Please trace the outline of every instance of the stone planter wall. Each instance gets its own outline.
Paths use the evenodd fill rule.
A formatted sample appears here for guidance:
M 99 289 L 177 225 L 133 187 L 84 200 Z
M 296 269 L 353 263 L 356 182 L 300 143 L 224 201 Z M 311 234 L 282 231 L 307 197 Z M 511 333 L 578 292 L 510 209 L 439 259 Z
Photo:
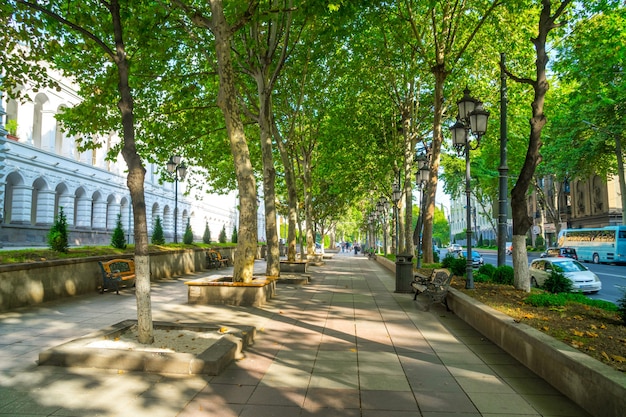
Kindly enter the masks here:
M 455 314 L 528 368 L 542 378 L 595 417 L 622 417 L 626 408 L 626 375 L 621 373 L 577 350 L 529 326 L 515 322 L 512 318 L 489 307 L 458 291 L 451 289 L 447 298 L 448 305 Z
M 0 311 L 5 311 L 67 297 L 95 292 L 101 283 L 101 274 L 98 261 L 116 258 L 123 258 L 132 259 L 131 254 L 122 256 L 110 256 L 48 261 L 29 263 L 0 265 Z M 151 280 L 157 280 L 205 270 L 205 250 L 201 249 L 193 250 L 182 250 L 163 252 L 151 254 Z M 233 259 L 235 248 L 218 248 L 223 256 Z

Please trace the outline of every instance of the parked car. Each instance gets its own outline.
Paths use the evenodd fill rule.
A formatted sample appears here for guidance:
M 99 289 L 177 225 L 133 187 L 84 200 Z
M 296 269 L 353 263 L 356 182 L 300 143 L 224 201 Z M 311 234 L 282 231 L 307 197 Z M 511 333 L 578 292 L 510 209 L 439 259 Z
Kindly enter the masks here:
M 505 247 L 506 253 L 507 255 L 511 255 L 512 254 L 513 246 L 512 242 L 506 242 Z
M 464 249 L 459 245 L 457 244 L 450 244 L 447 249 L 448 253 L 453 253 L 451 254 L 459 253 Z
M 571 280 L 573 284 L 573 290 L 579 292 L 585 292 L 596 293 L 601 290 L 602 286 L 601 282 L 597 275 L 592 272 L 585 266 L 576 260 L 566 257 L 548 257 L 533 260 L 530 264 L 529 269 L 531 286 L 542 286 L 553 270 L 564 274 L 564 276 Z
M 552 247 L 547 249 L 540 256 L 541 258 L 552 257 L 566 257 L 578 260 L 577 253 L 575 248 L 567 247 Z
M 478 268 L 484 264 L 484 260 L 480 254 L 476 251 L 472 250 L 472 265 L 474 268 Z M 467 250 L 460 252 L 459 253 L 458 257 L 463 257 L 467 259 Z

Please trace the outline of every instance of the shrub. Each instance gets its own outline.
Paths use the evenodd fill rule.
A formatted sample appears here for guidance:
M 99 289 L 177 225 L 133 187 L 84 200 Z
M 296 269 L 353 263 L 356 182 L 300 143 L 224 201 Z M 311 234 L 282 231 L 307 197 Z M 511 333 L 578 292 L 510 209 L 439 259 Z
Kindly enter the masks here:
M 553 269 L 550 274 L 550 275 L 545 281 L 542 288 L 551 293 L 557 294 L 558 293 L 568 293 L 572 291 L 573 286 L 572 281 L 566 278 L 564 274 Z
M 224 225 L 219 235 L 219 239 L 218 239 L 220 243 L 226 243 L 227 239 L 225 227 L 225 225 Z
M 231 239 L 231 243 L 237 243 L 238 239 L 238 235 L 236 226 L 234 226 L 232 235 Z
M 151 243 L 155 245 L 164 245 L 165 241 L 163 229 L 161 222 L 161 220 L 159 216 L 157 216 L 155 223 L 153 232 L 151 240 Z
M 211 242 L 211 233 L 209 227 L 208 222 L 206 222 L 203 237 L 203 242 L 206 244 L 210 244 Z
M 545 250 L 545 242 L 544 238 L 540 235 L 538 235 L 535 240 L 535 248 L 539 250 Z
M 492 277 L 492 278 L 495 283 L 507 285 L 514 285 L 514 270 L 511 266 L 505 265 L 501 266 L 497 267 Z
M 115 248 L 122 249 L 126 249 L 127 246 L 122 224 L 121 219 L 121 214 L 118 214 L 116 227 L 113 232 L 111 240 L 111 246 Z
M 478 273 L 481 274 L 488 276 L 490 280 L 492 280 L 496 270 L 495 266 L 491 264 L 484 264 L 478 269 Z
M 433 261 L 434 263 L 438 263 L 440 260 L 440 256 L 438 252 L 434 251 L 433 252 Z
M 492 280 L 491 276 L 488 275 L 480 272 L 480 269 L 477 273 L 473 274 L 473 278 L 474 282 L 489 282 Z
M 466 259 L 463 257 L 457 258 L 450 254 L 447 254 L 444 258 L 441 264 L 442 267 L 450 270 L 453 275 L 460 276 L 464 276 L 466 269 Z
M 452 261 L 456 258 L 449 253 L 448 252 L 441 262 L 442 269 L 443 268 L 445 268 L 450 269 L 451 267 Z
M 191 226 L 190 225 L 189 218 L 188 220 L 183 238 L 183 243 L 188 245 L 193 243 L 194 238 Z
M 67 227 L 67 221 L 63 211 L 63 207 L 59 207 L 59 215 L 55 218 L 55 222 L 51 228 L 48 234 L 48 243 L 50 248 L 56 252 L 65 253 L 69 252 L 68 232 Z

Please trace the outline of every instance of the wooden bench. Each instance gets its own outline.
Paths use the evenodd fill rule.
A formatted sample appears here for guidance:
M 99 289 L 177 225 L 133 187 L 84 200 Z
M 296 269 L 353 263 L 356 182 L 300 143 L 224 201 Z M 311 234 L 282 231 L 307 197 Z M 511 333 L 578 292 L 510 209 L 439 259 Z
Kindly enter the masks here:
M 425 310 L 429 310 L 431 305 L 435 303 L 443 303 L 446 307 L 447 310 L 449 310 L 446 299 L 452 277 L 451 273 L 446 269 L 435 269 L 430 276 L 425 276 L 418 273 L 414 275 L 414 279 L 411 284 L 411 285 L 416 291 L 414 298 L 415 301 L 418 295 L 425 294 L 431 299 Z
M 230 260 L 229 258 L 223 258 L 218 251 L 211 250 L 206 253 L 206 265 L 207 269 L 218 268 L 225 266 L 229 266 Z
M 114 259 L 112 260 L 103 262 L 99 261 L 98 263 L 101 269 L 102 275 L 102 279 L 101 294 L 106 290 L 115 289 L 117 294 L 119 294 L 119 288 L 120 284 L 129 287 L 134 286 L 136 277 L 135 270 L 135 265 L 133 260 L 125 259 Z

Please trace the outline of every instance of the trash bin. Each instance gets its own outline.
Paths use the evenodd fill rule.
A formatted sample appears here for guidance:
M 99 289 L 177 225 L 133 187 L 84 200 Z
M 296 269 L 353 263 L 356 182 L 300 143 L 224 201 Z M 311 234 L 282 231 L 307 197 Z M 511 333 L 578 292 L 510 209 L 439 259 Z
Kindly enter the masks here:
M 396 257 L 396 293 L 412 293 L 412 288 L 411 283 L 414 277 L 413 270 L 412 254 L 397 254 Z

